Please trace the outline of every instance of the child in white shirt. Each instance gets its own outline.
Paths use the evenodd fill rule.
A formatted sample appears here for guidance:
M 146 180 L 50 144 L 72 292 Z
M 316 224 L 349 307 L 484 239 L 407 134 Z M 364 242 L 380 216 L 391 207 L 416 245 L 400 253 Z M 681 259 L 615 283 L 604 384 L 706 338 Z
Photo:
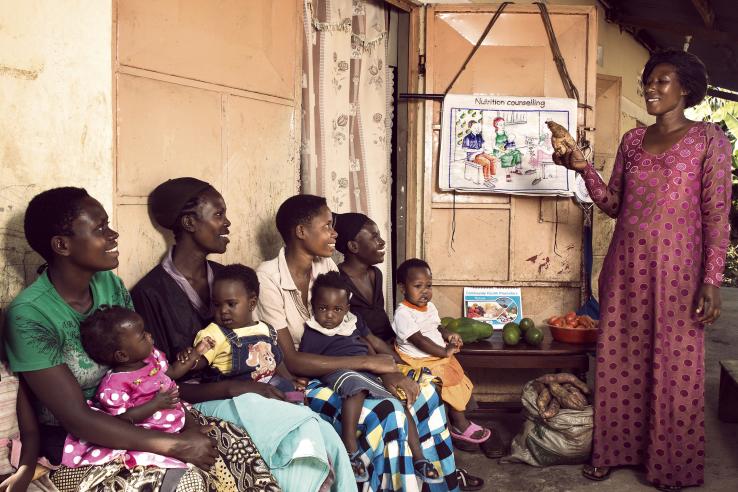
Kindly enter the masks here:
M 414 368 L 428 367 L 434 375 L 442 380 L 441 398 L 446 404 L 451 424 L 451 435 L 456 439 L 475 444 L 483 443 L 491 437 L 491 431 L 472 422 L 466 418 L 465 412 L 472 395 L 473 384 L 465 374 L 454 354 L 458 352 L 463 344 L 460 336 L 443 328 L 437 309 L 432 302 L 432 275 L 429 265 L 424 261 L 413 258 L 402 263 L 397 269 L 397 281 L 404 298 L 395 311 L 393 326 L 396 336 L 396 350 L 404 362 Z

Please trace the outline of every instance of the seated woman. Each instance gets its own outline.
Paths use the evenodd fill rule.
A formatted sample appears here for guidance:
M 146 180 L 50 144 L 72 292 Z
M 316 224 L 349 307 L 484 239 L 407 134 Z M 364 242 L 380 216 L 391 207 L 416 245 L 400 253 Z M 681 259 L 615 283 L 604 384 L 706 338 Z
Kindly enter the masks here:
M 187 177 L 170 180 L 158 186 L 150 196 L 150 212 L 159 225 L 174 232 L 175 243 L 162 262 L 141 279 L 131 292 L 135 306 L 153 336 L 155 345 L 166 353 L 172 362 L 175 355 L 191 346 L 197 333 L 213 321 L 212 300 L 214 272 L 222 272 L 224 267 L 207 259 L 208 254 L 222 254 L 226 251 L 231 223 L 226 216 L 226 205 L 222 196 L 209 183 Z M 284 394 L 273 385 L 242 379 L 226 379 L 217 382 L 196 384 L 180 383 L 180 395 L 204 414 L 229 421 L 247 430 L 284 491 L 316 491 L 329 485 L 331 490 L 340 491 L 355 487 L 351 465 L 340 438 L 333 428 L 307 408 L 283 402 Z
M 395 336 L 385 308 L 382 273 L 375 265 L 383 263 L 385 255 L 385 243 L 376 223 L 362 213 L 345 213 L 343 214 L 334 214 L 335 220 L 334 227 L 338 235 L 336 239 L 336 249 L 344 255 L 344 261 L 338 265 L 338 270 L 351 292 L 350 306 L 351 312 L 362 317 L 374 335 L 387 343 L 391 343 Z
M 261 287 L 258 309 L 259 317 L 277 329 L 279 344 L 284 354 L 286 366 L 294 375 L 321 377 L 339 369 L 363 371 L 379 375 L 387 389 L 396 397 L 401 389 L 412 407 L 425 456 L 438 470 L 444 478 L 444 483 L 428 486 L 427 490 L 457 490 L 459 478 L 457 474 L 444 411 L 438 394 L 432 384 L 418 385 L 398 372 L 389 347 L 375 336 L 366 337 L 379 354 L 348 357 L 333 357 L 297 352 L 305 324 L 311 316 L 309 294 L 312 284 L 319 274 L 338 270 L 330 258 L 335 248 L 336 237 L 332 214 L 324 198 L 311 195 L 298 195 L 287 199 L 279 208 L 276 218 L 277 227 L 285 242 L 277 257 L 261 264 L 257 270 Z M 416 490 L 417 484 L 413 470 L 412 457 L 407 442 L 407 424 L 403 410 L 397 400 L 373 399 L 365 400 L 359 423 L 362 434 L 359 440 L 363 461 L 368 464 L 370 490 Z M 320 413 L 340 431 L 341 427 L 341 400 L 332 390 L 314 381 L 308 386 L 307 398 L 312 408 Z M 481 480 L 467 475 L 463 479 L 481 489 Z
M 181 482 L 201 491 L 237 489 L 224 485 L 230 483 L 275 490 L 279 488 L 249 437 L 244 431 L 217 419 L 208 418 L 194 410 L 197 424 L 177 434 L 167 434 L 145 429 L 90 408 L 87 404 L 107 369 L 91 360 L 82 348 L 79 329 L 80 323 L 103 304 L 132 308 L 131 299 L 121 280 L 109 270 L 118 267 L 117 233 L 109 227 L 108 216 L 102 206 L 83 189 L 67 187 L 48 190 L 32 198 L 25 215 L 25 235 L 31 247 L 47 261 L 49 267 L 36 281 L 17 296 L 7 311 L 6 346 L 11 369 L 21 375 L 35 400 L 41 436 L 41 454 L 54 463 L 61 463 L 67 432 L 98 446 L 161 454 L 195 465 L 185 471 L 150 467 L 143 473 L 127 469 L 120 461 L 94 466 L 81 463 L 79 468 L 62 467 L 52 472 L 50 478 L 62 490 L 125 488 L 129 490 L 174 490 Z M 214 465 L 219 479 L 216 485 L 209 471 Z M 211 430 L 208 423 L 216 424 Z

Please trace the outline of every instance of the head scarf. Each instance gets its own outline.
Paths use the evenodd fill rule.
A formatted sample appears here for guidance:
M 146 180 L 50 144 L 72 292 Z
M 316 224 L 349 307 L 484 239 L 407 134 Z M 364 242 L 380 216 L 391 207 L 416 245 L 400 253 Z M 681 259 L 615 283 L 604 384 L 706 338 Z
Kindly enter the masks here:
M 336 242 L 336 249 L 344 255 L 348 253 L 347 245 L 349 241 L 353 241 L 364 225 L 371 220 L 368 216 L 360 213 L 345 213 L 341 214 L 335 214 L 335 223 L 334 228 L 338 235 Z
M 159 225 L 167 229 L 173 229 L 182 212 L 184 207 L 187 202 L 212 186 L 208 183 L 192 177 L 182 177 L 169 180 L 157 186 L 149 196 L 149 207 L 153 217 Z

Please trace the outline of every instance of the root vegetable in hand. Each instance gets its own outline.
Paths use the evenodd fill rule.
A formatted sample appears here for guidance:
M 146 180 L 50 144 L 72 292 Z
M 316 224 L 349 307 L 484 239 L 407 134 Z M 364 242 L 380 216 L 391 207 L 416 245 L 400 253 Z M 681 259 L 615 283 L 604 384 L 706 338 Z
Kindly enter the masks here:
M 577 148 L 576 142 L 566 128 L 556 122 L 548 121 L 546 123 L 552 134 L 551 141 L 553 147 L 556 154 L 560 156 L 564 155 L 572 149 Z M 566 145 L 568 142 L 569 146 Z

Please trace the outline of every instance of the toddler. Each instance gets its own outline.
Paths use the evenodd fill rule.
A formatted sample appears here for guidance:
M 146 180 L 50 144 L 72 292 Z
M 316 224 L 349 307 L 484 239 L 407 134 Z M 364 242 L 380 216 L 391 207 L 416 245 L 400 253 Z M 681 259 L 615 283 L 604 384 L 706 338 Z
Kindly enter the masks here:
M 111 368 L 101 381 L 96 392 L 97 405 L 105 412 L 144 428 L 170 433 L 177 433 L 191 425 L 198 425 L 179 400 L 178 389 L 174 380 L 183 376 L 192 369 L 196 359 L 186 354 L 203 354 L 212 344 L 212 340 L 204 339 L 193 349 L 178 354 L 178 360 L 170 366 L 165 355 L 153 346 L 152 336 L 145 330 L 143 319 L 135 312 L 120 306 L 102 306 L 80 324 L 80 339 L 83 347 L 93 361 Z M 93 445 L 68 434 L 63 451 L 62 464 L 69 467 L 103 464 L 120 458 L 127 467 L 154 465 L 161 468 L 186 468 L 186 464 L 176 459 L 146 452 L 109 449 Z
M 350 295 L 348 288 L 338 272 L 333 271 L 318 276 L 314 282 L 311 291 L 311 306 L 314 314 L 306 323 L 299 350 L 303 352 L 329 356 L 352 356 L 374 354 L 374 350 L 364 337 L 371 333 L 362 319 L 349 312 Z M 358 446 L 356 435 L 358 422 L 365 397 L 393 398 L 392 394 L 384 387 L 382 381 L 378 376 L 368 373 L 346 370 L 337 370 L 319 379 L 342 398 L 342 439 L 350 456 L 351 463 L 358 483 L 369 480 L 368 471 L 360 458 L 361 452 Z M 439 483 L 443 481 L 433 464 L 424 458 L 414 418 L 407 407 L 408 436 L 407 440 L 412 453 L 415 473 L 425 483 Z
M 491 431 L 468 420 L 465 415 L 466 408 L 471 398 L 473 385 L 454 356 L 460 349 L 463 344 L 460 336 L 443 328 L 437 309 L 432 302 L 432 274 L 428 263 L 418 259 L 409 259 L 399 266 L 396 275 L 397 281 L 404 298 L 395 311 L 393 326 L 396 336 L 396 350 L 404 362 L 414 368 L 428 367 L 434 375 L 442 380 L 441 398 L 446 403 L 451 423 L 451 437 L 470 443 L 479 444 L 490 439 Z
M 285 392 L 289 401 L 302 402 L 304 397 L 302 393 L 294 391 L 296 387 L 302 389 L 307 382 L 290 374 L 282 362 L 283 356 L 278 344 L 276 330 L 268 324 L 253 319 L 253 312 L 258 301 L 259 283 L 255 270 L 240 264 L 233 264 L 224 267 L 214 278 L 212 290 L 212 300 L 214 307 L 214 322 L 198 332 L 195 338 L 195 345 L 208 337 L 214 341 L 212 348 L 206 351 L 195 366 L 196 371 L 210 366 L 206 371 L 210 380 L 230 379 L 235 378 L 270 384 Z

